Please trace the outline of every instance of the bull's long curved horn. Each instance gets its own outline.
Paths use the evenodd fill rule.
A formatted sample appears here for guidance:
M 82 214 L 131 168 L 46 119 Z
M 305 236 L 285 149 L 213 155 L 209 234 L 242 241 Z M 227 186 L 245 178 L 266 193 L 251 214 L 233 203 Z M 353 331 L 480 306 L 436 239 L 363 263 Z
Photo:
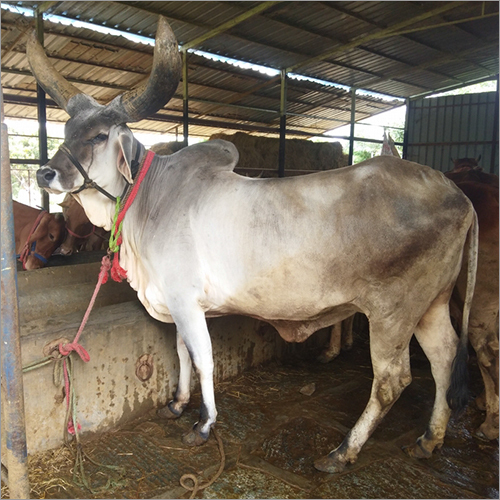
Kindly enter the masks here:
M 170 99 L 177 88 L 180 78 L 182 65 L 175 36 L 164 16 L 160 16 L 157 31 L 155 44 L 152 70 L 149 79 L 145 84 L 122 95 L 121 102 L 129 121 L 138 121 L 154 113 L 163 107 Z
M 34 30 L 28 38 L 26 48 L 26 52 L 31 70 L 35 78 L 45 91 L 48 94 L 53 98 L 60 107 L 67 111 L 67 104 L 70 98 L 83 92 L 70 83 L 62 76 L 57 72 L 50 62 L 43 48 L 38 40 Z

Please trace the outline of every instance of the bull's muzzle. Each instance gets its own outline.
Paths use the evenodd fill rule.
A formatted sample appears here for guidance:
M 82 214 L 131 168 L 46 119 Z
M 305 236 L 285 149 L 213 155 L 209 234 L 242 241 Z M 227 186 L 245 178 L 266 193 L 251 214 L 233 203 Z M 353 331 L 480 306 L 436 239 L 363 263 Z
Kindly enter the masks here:
M 55 178 L 56 174 L 54 170 L 49 167 L 43 167 L 38 170 L 36 175 L 38 184 L 40 188 L 46 188 L 50 187 L 50 182 Z

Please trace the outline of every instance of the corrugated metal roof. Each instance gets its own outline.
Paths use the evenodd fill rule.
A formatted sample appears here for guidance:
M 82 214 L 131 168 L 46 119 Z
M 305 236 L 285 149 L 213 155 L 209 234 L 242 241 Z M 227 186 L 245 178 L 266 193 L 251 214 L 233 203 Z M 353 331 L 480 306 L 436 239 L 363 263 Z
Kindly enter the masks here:
M 199 43 L 196 49 L 276 69 L 293 67 L 293 72 L 336 83 L 405 98 L 493 77 L 498 73 L 498 2 L 383 2 L 373 1 L 345 2 L 286 1 L 277 3 L 226 30 Z M 176 1 L 82 2 L 43 2 L 49 13 L 71 21 L 70 26 L 44 20 L 46 51 L 54 66 L 68 79 L 99 101 L 107 102 L 126 89 L 132 88 L 148 76 L 152 62 L 152 47 L 111 34 L 103 34 L 73 24 L 78 20 L 154 39 L 159 13 L 167 17 L 180 45 L 188 43 L 226 22 L 259 6 L 261 2 Z M 275 134 L 279 125 L 280 83 L 278 78 L 189 54 L 190 134 L 203 136 L 222 131 L 250 130 L 262 134 Z M 288 134 L 315 135 L 350 122 L 351 95 L 344 90 L 308 82 L 288 79 Z M 2 9 L 2 82 L 7 116 L 36 118 L 35 85 L 24 53 L 26 36 L 34 20 Z M 182 89 L 180 85 L 173 99 L 156 116 L 133 125 L 138 129 L 164 133 L 181 129 L 182 107 Z M 356 120 L 399 106 L 400 102 L 357 95 Z M 51 104 L 48 110 L 48 120 L 65 121 L 67 114 Z M 9 1 L 5 4 L 33 9 L 42 3 Z

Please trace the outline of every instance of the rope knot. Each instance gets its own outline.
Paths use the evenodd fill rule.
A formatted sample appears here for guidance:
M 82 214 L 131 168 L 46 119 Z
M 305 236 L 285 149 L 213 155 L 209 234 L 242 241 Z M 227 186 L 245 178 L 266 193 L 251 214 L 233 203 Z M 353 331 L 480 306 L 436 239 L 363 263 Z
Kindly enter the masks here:
M 68 356 L 71 352 L 75 351 L 85 363 L 90 361 L 90 357 L 87 351 L 81 345 L 76 342 L 71 343 L 63 344 L 59 344 L 59 351 L 62 356 Z
M 120 282 L 127 277 L 127 271 L 120 266 L 119 263 L 119 255 L 117 252 L 114 256 L 113 260 L 113 264 L 111 268 L 111 273 L 110 273 L 113 280 L 117 282 Z
M 102 259 L 99 277 L 98 279 L 100 283 L 105 284 L 108 280 L 108 275 L 109 271 L 111 268 L 111 263 L 109 255 L 105 255 Z

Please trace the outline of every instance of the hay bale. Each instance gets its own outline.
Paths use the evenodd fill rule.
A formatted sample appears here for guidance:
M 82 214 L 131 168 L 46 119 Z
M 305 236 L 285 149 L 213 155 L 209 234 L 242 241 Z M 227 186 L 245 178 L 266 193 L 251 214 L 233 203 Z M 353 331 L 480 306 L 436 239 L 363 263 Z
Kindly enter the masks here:
M 297 139 L 287 139 L 286 143 L 285 170 L 308 170 L 313 171 L 339 168 L 347 165 L 347 156 L 343 154 L 342 147 L 339 142 L 314 142 Z M 209 140 L 222 139 L 233 143 L 237 148 L 240 154 L 240 158 L 236 168 L 247 169 L 269 169 L 278 170 L 279 139 L 256 136 L 240 132 L 232 135 L 220 134 L 213 134 Z

